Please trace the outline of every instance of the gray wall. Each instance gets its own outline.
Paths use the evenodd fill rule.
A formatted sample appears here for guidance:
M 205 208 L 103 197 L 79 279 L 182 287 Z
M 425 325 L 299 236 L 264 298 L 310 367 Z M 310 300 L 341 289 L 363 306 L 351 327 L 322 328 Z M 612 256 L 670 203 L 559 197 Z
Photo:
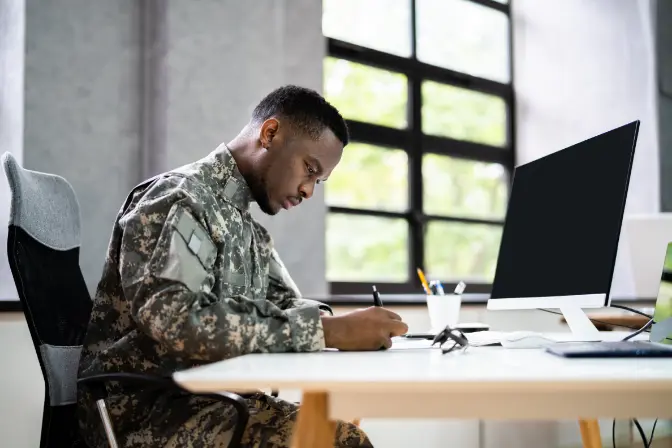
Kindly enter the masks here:
M 196 8 L 192 2 L 170 1 L 167 13 L 168 44 L 167 69 L 167 134 L 166 153 L 169 166 L 179 165 L 204 155 L 221 142 L 233 138 L 246 123 L 253 108 L 263 96 L 281 84 L 294 83 L 322 91 L 322 62 L 325 46 L 321 31 L 321 2 L 312 0 L 270 0 L 250 2 L 208 0 L 199 2 Z M 324 242 L 325 210 L 323 190 L 319 188 L 314 197 L 289 213 L 283 212 L 271 218 L 256 211 L 255 216 L 270 230 L 281 256 L 304 295 L 323 295 L 327 292 Z
M 24 163 L 27 168 L 64 175 L 73 185 L 81 202 L 83 226 L 81 264 L 86 281 L 93 290 L 99 276 L 114 217 L 129 189 L 147 175 L 194 161 L 235 136 L 247 120 L 254 105 L 271 89 L 290 82 L 321 90 L 324 43 L 321 33 L 321 3 L 309 0 L 240 2 L 235 0 L 205 0 L 195 3 L 176 0 L 139 2 L 132 0 L 109 2 L 78 0 L 45 1 L 26 0 L 25 107 Z M 321 193 L 300 208 L 275 219 L 261 218 L 273 235 L 279 250 L 303 293 L 313 295 L 326 293 L 324 261 L 324 201 Z M 291 35 L 300 26 L 301 34 Z
M 24 164 L 27 169 L 52 172 L 63 176 L 71 182 L 79 197 L 82 215 L 82 242 L 81 263 L 83 274 L 91 288 L 97 283 L 114 218 L 128 190 L 139 178 L 138 166 L 140 142 L 139 62 L 140 48 L 137 1 L 129 0 L 106 2 L 79 0 L 64 0 L 56 2 L 26 0 L 25 108 Z
M 657 75 L 657 95 L 658 107 L 660 160 L 661 198 L 661 210 L 667 212 L 672 211 L 672 26 L 672 2 L 665 0 L 656 0 L 656 21 L 655 25 L 656 31 Z

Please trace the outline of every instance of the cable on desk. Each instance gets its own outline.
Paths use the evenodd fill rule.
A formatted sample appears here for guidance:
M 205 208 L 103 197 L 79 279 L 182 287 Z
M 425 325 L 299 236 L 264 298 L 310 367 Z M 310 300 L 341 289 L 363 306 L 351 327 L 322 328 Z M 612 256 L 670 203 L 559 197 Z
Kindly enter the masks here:
M 652 326 L 654 322 L 651 318 L 645 325 L 638 330 L 625 337 L 622 341 L 627 341 L 642 333 L 646 331 Z
M 632 420 L 637 428 L 645 448 L 650 448 L 650 444 L 649 443 L 643 429 L 641 425 L 638 421 L 637 419 L 632 419 Z
M 639 334 L 642 332 L 650 333 L 650 328 L 655 322 L 649 321 L 643 328 L 644 329 L 625 325 L 606 322 L 597 319 L 589 318 L 593 323 L 599 323 L 610 326 L 615 327 L 625 328 L 638 331 L 642 330 Z M 538 309 L 541 311 L 562 316 L 562 313 L 546 309 Z M 672 337 L 668 337 L 664 339 L 672 341 Z M 632 335 L 628 335 L 626 340 L 629 340 Z
M 654 422 L 654 423 L 651 434 L 649 440 L 649 448 L 651 445 L 653 440 L 656 427 L 658 419 L 657 418 Z
M 634 327 L 625 325 L 615 324 L 608 322 L 602 321 L 597 319 L 589 318 L 592 322 L 599 323 L 605 325 L 625 328 L 633 330 L 638 330 L 641 328 L 637 327 Z M 546 309 L 538 309 L 540 310 L 549 313 L 558 315 L 563 316 L 562 312 L 558 312 Z
M 637 427 L 641 437 L 643 438 L 644 448 L 650 448 L 653 441 L 658 419 L 655 420 L 652 429 L 648 442 L 647 441 L 644 434 L 643 429 L 637 420 L 633 418 L 633 421 Z M 612 424 L 612 447 L 616 448 L 616 430 L 615 432 L 616 424 L 616 419 L 613 419 Z
M 611 304 L 610 307 L 612 308 L 616 308 L 621 309 L 646 317 L 652 320 L 652 316 L 638 310 L 626 306 L 615 304 Z

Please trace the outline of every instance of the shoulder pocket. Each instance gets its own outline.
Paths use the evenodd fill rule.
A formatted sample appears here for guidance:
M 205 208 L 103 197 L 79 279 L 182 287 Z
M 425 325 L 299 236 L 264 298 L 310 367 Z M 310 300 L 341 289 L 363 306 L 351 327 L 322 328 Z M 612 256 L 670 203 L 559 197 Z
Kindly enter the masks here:
M 207 278 L 216 258 L 217 250 L 208 233 L 185 208 L 178 206 L 173 212 L 173 216 L 167 220 L 169 226 L 163 246 L 167 253 L 159 255 L 158 277 L 181 282 L 189 289 L 193 291 L 199 291 Z

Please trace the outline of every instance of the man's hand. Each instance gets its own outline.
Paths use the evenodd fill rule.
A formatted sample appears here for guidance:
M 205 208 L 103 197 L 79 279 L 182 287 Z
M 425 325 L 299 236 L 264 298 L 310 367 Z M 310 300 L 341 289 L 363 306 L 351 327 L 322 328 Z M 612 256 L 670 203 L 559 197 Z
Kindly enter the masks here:
M 408 327 L 397 314 L 381 307 L 370 307 L 368 308 L 354 311 L 338 316 L 322 316 L 326 347 L 347 351 L 377 350 L 381 348 L 390 348 L 392 344 L 391 337 L 402 335 L 408 331 Z

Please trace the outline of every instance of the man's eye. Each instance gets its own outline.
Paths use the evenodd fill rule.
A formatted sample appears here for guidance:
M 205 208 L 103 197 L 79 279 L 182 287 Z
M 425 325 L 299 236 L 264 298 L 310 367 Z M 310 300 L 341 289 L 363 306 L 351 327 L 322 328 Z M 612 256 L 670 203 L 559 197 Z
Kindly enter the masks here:
M 307 164 L 307 166 L 306 164 L 308 172 L 310 175 L 314 175 L 316 172 L 313 168 L 313 167 Z

